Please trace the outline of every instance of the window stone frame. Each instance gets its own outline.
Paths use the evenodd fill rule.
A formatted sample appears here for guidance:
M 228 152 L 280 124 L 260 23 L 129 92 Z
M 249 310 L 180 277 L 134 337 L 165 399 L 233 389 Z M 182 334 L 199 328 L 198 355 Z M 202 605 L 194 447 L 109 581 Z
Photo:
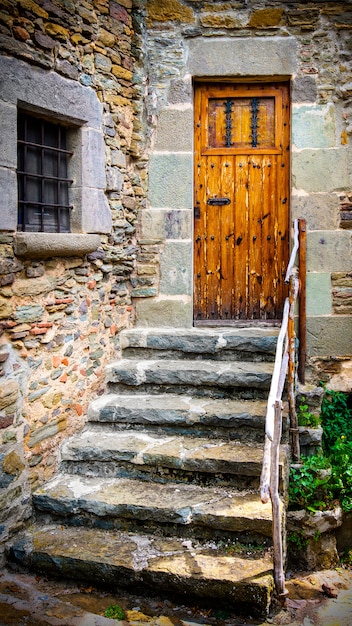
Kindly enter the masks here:
M 56 253 L 62 256 L 84 250 L 88 248 L 87 252 L 97 248 L 101 239 L 96 235 L 110 233 L 112 224 L 111 211 L 105 193 L 106 184 L 105 163 L 105 146 L 103 132 L 103 115 L 102 106 L 94 90 L 75 81 L 65 78 L 53 71 L 47 71 L 12 57 L 0 56 L 0 187 L 2 191 L 0 198 L 0 231 L 13 232 L 22 243 L 18 247 L 18 253 L 27 256 L 35 254 L 31 242 L 41 239 L 43 243 L 42 247 L 44 251 L 47 243 L 52 257 Z M 70 201 L 74 206 L 71 217 L 71 233 L 35 233 L 36 237 L 31 233 L 17 232 L 18 199 L 17 194 L 17 109 L 32 111 L 54 121 L 61 121 L 68 125 L 68 149 L 74 149 L 74 153 L 69 162 L 69 175 L 74 181 L 70 189 Z M 86 244 L 81 244 L 84 236 Z

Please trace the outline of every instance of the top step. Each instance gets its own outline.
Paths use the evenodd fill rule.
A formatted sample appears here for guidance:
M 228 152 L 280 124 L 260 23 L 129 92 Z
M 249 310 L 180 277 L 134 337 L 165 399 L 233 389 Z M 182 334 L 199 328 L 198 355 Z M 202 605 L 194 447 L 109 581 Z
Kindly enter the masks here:
M 234 328 L 211 328 L 207 329 L 191 328 L 135 328 L 122 331 L 120 335 L 120 343 L 124 358 L 152 359 L 173 358 L 187 359 L 228 360 L 267 361 L 274 361 L 278 333 L 278 329 L 270 327 Z

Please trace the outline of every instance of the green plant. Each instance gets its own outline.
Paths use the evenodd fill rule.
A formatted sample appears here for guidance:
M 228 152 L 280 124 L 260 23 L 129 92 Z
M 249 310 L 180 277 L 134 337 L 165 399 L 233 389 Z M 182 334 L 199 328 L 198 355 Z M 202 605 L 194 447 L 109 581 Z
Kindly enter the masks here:
M 297 412 L 298 426 L 304 426 L 308 427 L 315 428 L 320 424 L 320 417 L 310 412 L 307 404 L 300 404 Z M 302 401 L 304 402 L 306 398 L 302 397 Z
M 323 428 L 323 454 L 313 455 L 307 458 L 302 457 L 300 465 L 292 466 L 290 470 L 289 495 L 289 509 L 294 510 L 301 508 L 311 511 L 333 508 L 338 502 L 346 512 L 352 510 L 352 412 L 349 407 L 347 394 L 331 391 L 325 389 L 325 395 L 323 399 L 321 411 L 321 421 Z M 309 411 L 307 405 L 302 405 L 304 413 Z
M 322 402 L 321 411 L 321 421 L 323 428 L 323 445 L 325 453 L 329 455 L 332 452 L 336 442 L 340 441 L 343 435 L 345 441 L 352 442 L 352 411 L 348 405 L 348 398 L 345 393 L 328 390 L 324 387 L 325 391 L 325 395 Z
M 347 441 L 344 435 L 341 435 L 340 440 L 336 441 L 334 445 L 331 449 L 331 455 L 332 473 L 336 485 L 339 491 L 339 498 L 343 510 L 348 511 L 352 510 L 352 441 Z
M 331 508 L 331 503 L 333 499 L 333 492 L 331 488 L 331 476 L 330 461 L 320 454 L 307 457 L 302 457 L 300 466 L 292 466 L 290 470 L 289 493 L 289 508 L 292 510 L 305 509 L 309 511 L 323 510 L 327 508 Z
M 344 566 L 351 567 L 352 565 L 352 549 L 346 548 L 343 553 L 340 557 L 340 560 L 341 564 L 346 565 Z
M 104 613 L 104 617 L 108 617 L 107 618 L 120 620 L 124 619 L 125 615 L 124 611 L 119 605 L 115 604 L 111 604 L 105 611 Z
M 332 468 L 332 474 L 335 485 L 342 508 L 346 511 L 352 510 L 352 411 L 348 403 L 348 397 L 345 393 L 332 391 L 325 388 L 325 395 L 322 403 L 321 416 L 323 428 L 323 447 L 325 455 L 330 459 Z
M 230 540 L 225 542 L 221 541 L 218 544 L 220 549 L 225 553 L 229 555 L 236 555 L 249 556 L 254 554 L 258 554 L 266 551 L 267 547 L 265 542 L 257 542 L 257 541 L 246 543 L 242 543 L 238 541 L 233 542 Z
M 299 551 L 301 551 L 307 546 L 308 540 L 304 535 L 303 532 L 292 532 L 287 535 L 287 542 L 290 549 L 296 549 Z

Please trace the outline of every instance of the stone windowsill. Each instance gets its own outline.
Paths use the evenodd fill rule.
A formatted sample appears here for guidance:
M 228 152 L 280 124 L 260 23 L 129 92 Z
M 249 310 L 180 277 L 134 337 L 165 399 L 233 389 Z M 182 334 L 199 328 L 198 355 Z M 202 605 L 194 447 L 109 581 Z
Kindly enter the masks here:
M 15 234 L 15 254 L 21 257 L 30 258 L 40 258 L 80 256 L 93 252 L 100 246 L 100 236 L 96 234 L 54 233 L 25 233 L 21 232 Z

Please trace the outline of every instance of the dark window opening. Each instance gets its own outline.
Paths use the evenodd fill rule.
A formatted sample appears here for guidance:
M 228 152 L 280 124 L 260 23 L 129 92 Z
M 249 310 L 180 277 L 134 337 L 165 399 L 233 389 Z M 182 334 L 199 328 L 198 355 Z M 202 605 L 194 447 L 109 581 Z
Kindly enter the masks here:
M 67 129 L 62 125 L 51 122 L 20 112 L 18 116 L 18 165 L 17 169 L 18 189 L 18 230 L 32 232 L 70 232 L 70 211 L 72 207 L 69 203 L 69 188 L 72 181 L 68 177 L 68 161 L 72 153 L 67 148 Z

